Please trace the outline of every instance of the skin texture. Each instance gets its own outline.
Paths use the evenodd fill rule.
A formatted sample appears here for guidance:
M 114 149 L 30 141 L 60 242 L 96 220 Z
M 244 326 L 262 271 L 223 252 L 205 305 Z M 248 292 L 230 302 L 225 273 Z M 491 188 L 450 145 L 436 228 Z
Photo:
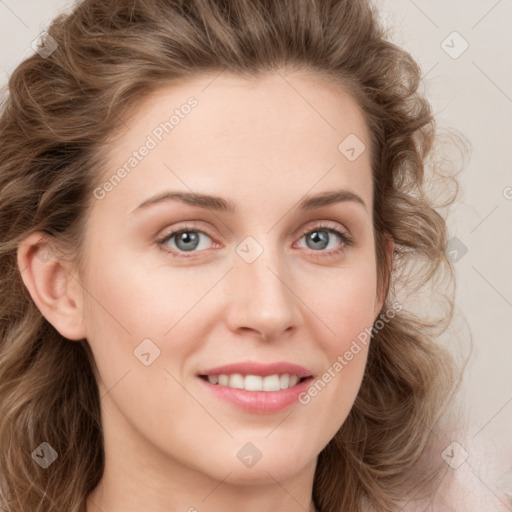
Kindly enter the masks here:
M 36 258 L 41 234 L 33 233 L 21 244 L 18 256 L 23 279 L 39 309 L 61 334 L 71 340 L 88 339 L 98 366 L 106 458 L 104 478 L 87 500 L 87 512 L 184 511 L 302 511 L 310 508 L 316 457 L 344 422 L 358 393 L 368 352 L 366 346 L 306 405 L 297 403 L 275 414 L 248 413 L 214 396 L 196 375 L 201 370 L 239 361 L 277 362 L 286 361 L 304 366 L 319 378 L 367 327 L 371 327 L 383 304 L 378 295 L 372 211 L 372 187 L 369 150 L 351 162 L 337 147 L 350 134 L 355 134 L 369 148 L 369 135 L 359 108 L 344 92 L 298 72 L 286 74 L 272 72 L 255 80 L 225 74 L 205 75 L 158 90 L 142 106 L 109 146 L 109 161 L 102 184 L 145 142 L 147 136 L 193 95 L 198 103 L 121 182 L 101 199 L 94 199 L 84 242 L 86 261 L 85 275 L 79 277 L 74 266 L 57 258 Z M 166 190 L 203 193 L 221 196 L 235 204 L 235 213 L 215 211 L 174 201 L 163 202 L 131 213 L 143 201 Z M 301 213 L 296 206 L 306 196 L 341 189 L 357 194 L 366 205 L 349 200 Z M 172 256 L 161 248 L 180 253 L 175 237 L 159 247 L 156 241 L 186 226 L 201 238 L 190 258 Z M 328 247 L 318 249 L 308 235 L 325 222 L 351 237 L 353 245 L 345 245 L 337 235 L 328 233 Z M 161 354 L 147 367 L 133 353 L 143 339 L 151 339 Z M 253 467 L 246 467 L 236 455 L 247 442 L 256 446 L 263 456 Z M 263 252 L 250 264 L 236 250 L 247 237 L 253 237 L 249 250 Z

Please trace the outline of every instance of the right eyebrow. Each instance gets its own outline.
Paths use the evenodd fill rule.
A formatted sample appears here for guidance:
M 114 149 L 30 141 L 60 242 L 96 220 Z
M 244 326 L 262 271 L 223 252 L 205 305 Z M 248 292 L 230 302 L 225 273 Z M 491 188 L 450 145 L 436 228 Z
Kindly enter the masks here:
M 177 200 L 189 205 L 211 210 L 228 212 L 233 213 L 235 210 L 235 205 L 230 201 L 218 196 L 190 192 L 170 191 L 165 191 L 161 193 L 149 198 L 144 201 L 131 212 L 130 215 L 136 212 L 153 205 L 168 201 Z

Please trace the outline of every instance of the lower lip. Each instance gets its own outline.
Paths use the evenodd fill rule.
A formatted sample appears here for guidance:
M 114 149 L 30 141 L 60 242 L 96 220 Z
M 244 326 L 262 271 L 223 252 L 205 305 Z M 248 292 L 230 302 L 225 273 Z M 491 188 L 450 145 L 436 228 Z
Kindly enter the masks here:
M 218 397 L 230 403 L 247 412 L 263 414 L 275 413 L 281 411 L 295 403 L 299 403 L 297 397 L 309 388 L 312 377 L 307 378 L 301 382 L 290 388 L 277 391 L 251 391 L 213 384 L 205 379 L 198 377 L 207 388 Z

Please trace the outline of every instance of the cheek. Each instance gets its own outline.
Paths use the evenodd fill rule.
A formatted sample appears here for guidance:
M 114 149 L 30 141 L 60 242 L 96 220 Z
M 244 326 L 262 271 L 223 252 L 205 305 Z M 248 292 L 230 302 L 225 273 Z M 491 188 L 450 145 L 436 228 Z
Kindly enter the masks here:
M 161 389 L 162 380 L 168 378 L 173 381 L 163 369 L 167 369 L 181 381 L 183 367 L 190 355 L 199 350 L 201 343 L 207 336 L 208 320 L 217 306 L 213 306 L 208 294 L 225 270 L 205 271 L 201 273 L 194 267 L 171 269 L 163 263 L 147 266 L 136 258 L 130 259 L 122 255 L 117 256 L 110 247 L 110 257 L 104 261 L 92 260 L 85 286 L 87 337 L 99 370 L 100 386 L 106 391 L 114 386 L 129 373 L 127 380 L 137 381 L 137 386 L 129 392 L 134 404 L 147 399 L 143 396 L 137 397 L 138 389 Z M 150 362 L 149 367 L 144 365 L 148 358 Z
M 376 272 L 373 265 L 353 267 L 340 273 L 331 281 L 324 294 L 316 293 L 317 301 L 317 308 L 315 312 L 326 326 L 317 333 L 324 333 L 316 337 L 318 345 L 326 357 L 323 373 L 314 380 L 308 390 L 299 400 L 308 409 L 311 416 L 318 419 L 317 425 L 325 430 L 317 435 L 333 436 L 345 420 L 356 398 L 364 373 L 371 336 L 371 330 L 375 317 L 376 291 Z
M 325 341 L 329 339 L 327 351 L 332 357 L 347 349 L 351 341 L 367 328 L 371 327 L 375 319 L 376 297 L 376 271 L 370 260 L 368 265 L 361 265 L 344 269 L 333 276 L 326 282 L 323 294 L 318 287 L 315 293 L 317 308 L 315 312 L 325 323 L 329 329 L 325 329 L 330 336 L 324 336 Z
M 91 328 L 96 330 L 101 325 L 101 332 L 118 332 L 120 337 L 129 338 L 133 341 L 154 337 L 161 338 L 171 331 L 187 314 L 197 306 L 201 299 L 215 283 L 217 276 L 216 272 L 204 273 L 202 278 L 198 278 L 197 273 L 193 268 L 165 269 L 163 263 L 157 266 L 147 267 L 139 261 L 113 257 L 108 259 L 108 264 L 99 261 L 93 263 L 90 273 L 91 277 L 87 283 L 89 311 L 87 322 Z
M 360 284 L 352 288 L 347 284 L 344 288 L 331 295 L 330 300 L 326 302 L 326 308 L 322 317 L 330 328 L 328 332 L 320 337 L 321 349 L 327 357 L 326 370 L 331 376 L 336 375 L 336 379 L 324 373 L 326 382 L 336 382 L 332 387 L 343 386 L 343 397 L 350 400 L 354 399 L 365 368 L 367 350 L 371 337 L 371 330 L 374 320 L 375 291 L 373 287 Z

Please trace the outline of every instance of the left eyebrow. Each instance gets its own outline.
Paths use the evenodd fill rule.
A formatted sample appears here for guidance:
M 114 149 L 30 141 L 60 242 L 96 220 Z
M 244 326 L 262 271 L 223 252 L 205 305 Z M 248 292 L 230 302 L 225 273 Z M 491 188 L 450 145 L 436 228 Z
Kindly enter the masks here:
M 361 205 L 366 209 L 367 209 L 366 205 L 362 198 L 356 194 L 350 191 L 343 189 L 325 192 L 310 196 L 307 196 L 299 203 L 298 208 L 301 210 L 309 210 L 342 202 L 355 202 Z

